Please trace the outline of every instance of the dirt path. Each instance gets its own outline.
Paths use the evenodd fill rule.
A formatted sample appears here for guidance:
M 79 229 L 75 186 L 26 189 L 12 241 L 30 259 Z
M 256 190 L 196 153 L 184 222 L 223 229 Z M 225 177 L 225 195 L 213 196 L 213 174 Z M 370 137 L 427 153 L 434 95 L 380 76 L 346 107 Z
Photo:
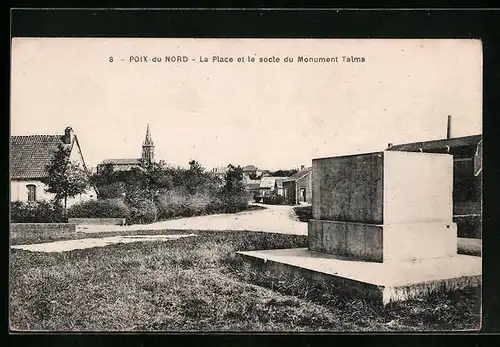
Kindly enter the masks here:
M 108 231 L 120 231 L 125 230 L 129 231 L 140 230 L 162 230 L 166 229 L 177 230 L 244 230 L 268 232 L 301 235 L 307 235 L 307 224 L 299 221 L 293 218 L 293 206 L 273 205 L 265 205 L 266 209 L 247 211 L 234 214 L 222 214 L 184 218 L 159 222 L 145 225 L 114 226 L 92 225 L 81 225 L 77 227 L 77 232 L 88 233 L 92 233 Z

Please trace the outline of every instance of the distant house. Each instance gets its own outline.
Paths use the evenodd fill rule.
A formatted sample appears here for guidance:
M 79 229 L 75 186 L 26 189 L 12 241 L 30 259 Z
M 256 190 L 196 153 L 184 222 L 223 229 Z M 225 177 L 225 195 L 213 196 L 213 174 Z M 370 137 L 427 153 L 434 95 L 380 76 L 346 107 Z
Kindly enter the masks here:
M 312 202 L 312 167 L 306 167 L 302 166 L 300 171 L 291 176 L 287 179 L 283 181 L 283 195 L 286 203 L 291 204 L 298 204 L 301 202 Z
M 146 132 L 145 139 L 142 145 L 142 154 L 141 158 L 121 159 L 106 159 L 99 163 L 97 167 L 97 172 L 102 172 L 106 167 L 111 168 L 115 171 L 127 171 L 133 169 L 131 168 L 140 167 L 144 163 L 151 163 L 155 161 L 154 154 L 154 149 L 155 147 L 150 133 L 149 124 L 148 124 Z
M 285 178 L 275 179 L 274 194 L 276 195 L 283 196 L 283 182 L 287 179 Z
M 395 145 L 390 144 L 387 151 L 400 151 L 434 153 L 447 153 L 453 155 L 453 210 L 454 220 L 458 225 L 458 230 L 459 236 L 464 237 L 471 234 L 476 235 L 480 234 L 481 223 L 482 199 L 482 135 L 474 135 L 469 136 Z
M 252 180 L 257 182 L 258 183 L 252 182 L 246 182 L 245 185 L 245 190 L 247 191 L 249 199 L 253 200 L 255 197 L 259 195 L 260 185 L 260 180 Z
M 224 177 L 228 170 L 228 167 L 226 166 L 219 166 L 221 167 L 216 167 L 212 168 L 211 173 L 216 176 L 221 178 L 225 178 Z
M 261 177 L 262 175 L 262 171 L 258 169 L 259 168 L 253 165 L 247 165 L 242 168 L 244 177 L 247 177 L 251 179 L 256 179 Z
M 53 199 L 54 194 L 45 192 L 46 185 L 41 181 L 48 176 L 47 166 L 51 164 L 52 159 L 61 143 L 71 149 L 69 157 L 70 161 L 80 164 L 83 169 L 90 175 L 90 171 L 87 169 L 77 136 L 71 127 L 67 127 L 62 135 L 41 135 L 11 136 L 11 146 L 10 150 L 11 156 L 10 166 L 11 190 L 11 201 L 40 201 Z M 97 191 L 92 187 L 85 193 L 68 199 L 67 207 L 79 202 L 97 198 Z
M 285 177 L 262 177 L 260 181 L 259 192 L 259 196 L 262 197 L 266 197 L 274 195 L 272 194 L 275 193 L 279 193 L 276 189 L 277 183 L 276 185 L 276 180 L 282 180 L 287 178 Z
M 105 167 L 109 167 L 113 169 L 113 171 L 128 171 L 136 167 L 140 167 L 142 160 L 140 159 L 124 159 L 118 158 L 120 159 L 106 159 L 100 162 L 97 167 L 97 172 L 101 172 L 103 171 Z

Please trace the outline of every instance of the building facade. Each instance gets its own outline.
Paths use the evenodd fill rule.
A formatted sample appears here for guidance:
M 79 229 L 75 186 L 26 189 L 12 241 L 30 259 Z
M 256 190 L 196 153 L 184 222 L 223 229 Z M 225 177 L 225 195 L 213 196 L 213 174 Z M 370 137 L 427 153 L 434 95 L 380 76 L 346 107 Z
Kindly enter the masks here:
M 69 161 L 79 164 L 90 176 L 90 171 L 87 169 L 78 138 L 71 127 L 67 127 L 64 132 L 64 135 L 41 135 L 11 136 L 11 145 L 10 176 L 11 182 L 10 187 L 11 201 L 47 201 L 54 198 L 54 194 L 45 191 L 47 186 L 41 181 L 48 176 L 47 167 L 51 162 L 54 155 L 61 144 L 70 148 Z M 67 206 L 97 198 L 97 191 L 92 187 L 84 193 L 68 199 Z
M 247 165 L 242 168 L 243 174 L 243 176 L 249 179 L 255 180 L 256 179 L 260 179 L 258 178 L 262 177 L 263 172 L 253 165 Z
M 260 197 L 270 197 L 274 195 L 279 195 L 281 194 L 277 194 L 281 192 L 277 186 L 276 181 L 279 180 L 283 180 L 287 178 L 285 177 L 273 177 L 269 176 L 267 177 L 263 177 L 260 179 L 259 194 Z
M 155 148 L 154 143 L 151 136 L 149 124 L 147 126 L 145 138 L 142 145 L 142 154 L 141 158 L 128 158 L 110 159 L 106 159 L 99 163 L 97 167 L 97 172 L 102 172 L 106 168 L 111 168 L 115 171 L 127 171 L 136 168 L 141 167 L 142 164 L 155 163 Z
M 311 203 L 312 201 L 312 167 L 305 168 L 304 167 L 300 168 L 302 169 L 287 179 L 283 181 L 283 194 L 285 201 L 285 203 L 290 204 Z

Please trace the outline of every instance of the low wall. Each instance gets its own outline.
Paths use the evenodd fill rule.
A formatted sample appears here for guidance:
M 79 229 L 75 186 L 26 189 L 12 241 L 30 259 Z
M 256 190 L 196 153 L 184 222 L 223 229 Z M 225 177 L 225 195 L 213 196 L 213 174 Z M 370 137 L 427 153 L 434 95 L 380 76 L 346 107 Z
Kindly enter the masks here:
M 72 223 L 11 223 L 10 226 L 11 237 L 14 238 L 28 234 L 38 234 L 51 235 L 58 236 L 68 234 L 68 235 L 76 233 L 76 225 Z
M 79 225 L 125 225 L 126 219 L 124 218 L 70 218 L 68 219 L 69 223 L 73 223 Z

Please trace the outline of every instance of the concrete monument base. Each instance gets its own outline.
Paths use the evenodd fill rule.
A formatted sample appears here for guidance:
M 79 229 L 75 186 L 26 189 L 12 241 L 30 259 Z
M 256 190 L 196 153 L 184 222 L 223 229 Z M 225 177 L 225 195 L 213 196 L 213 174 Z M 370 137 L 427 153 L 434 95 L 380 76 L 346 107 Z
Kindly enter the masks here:
M 312 159 L 312 215 L 308 227 L 308 249 L 265 250 L 238 253 L 259 270 L 275 272 L 278 278 L 282 275 L 291 276 L 292 283 L 305 281 L 321 293 L 340 292 L 374 300 L 382 304 L 425 296 L 434 292 L 455 290 L 471 286 L 481 285 L 481 258 L 467 255 L 457 255 L 457 226 L 453 221 L 453 157 L 448 154 L 395 152 L 378 152 L 357 155 Z
M 328 283 L 350 296 L 369 299 L 384 305 L 389 303 L 421 297 L 437 291 L 461 289 L 481 284 L 482 265 L 480 257 L 461 255 L 412 261 L 389 261 L 380 263 L 376 262 L 358 261 L 349 258 L 321 252 L 312 251 L 305 248 L 269 250 L 237 252 L 244 259 L 252 264 L 258 270 L 268 270 L 278 274 L 282 273 L 303 278 L 314 283 Z
M 349 257 L 354 260 L 362 260 L 380 262 L 399 260 L 404 261 L 418 259 L 446 257 L 457 255 L 456 241 L 457 237 L 457 228 L 455 223 L 435 222 L 381 225 L 310 219 L 308 231 L 309 239 L 309 249 L 311 250 Z

